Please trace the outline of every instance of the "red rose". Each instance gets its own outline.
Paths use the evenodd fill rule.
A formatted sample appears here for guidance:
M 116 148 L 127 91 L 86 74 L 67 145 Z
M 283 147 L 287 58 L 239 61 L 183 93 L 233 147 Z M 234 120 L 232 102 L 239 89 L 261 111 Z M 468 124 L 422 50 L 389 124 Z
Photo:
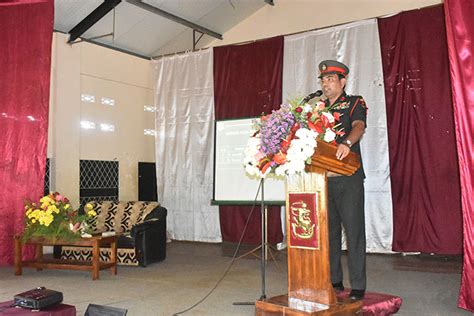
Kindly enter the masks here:
M 301 107 L 297 107 L 295 110 L 297 113 L 301 113 L 303 109 Z

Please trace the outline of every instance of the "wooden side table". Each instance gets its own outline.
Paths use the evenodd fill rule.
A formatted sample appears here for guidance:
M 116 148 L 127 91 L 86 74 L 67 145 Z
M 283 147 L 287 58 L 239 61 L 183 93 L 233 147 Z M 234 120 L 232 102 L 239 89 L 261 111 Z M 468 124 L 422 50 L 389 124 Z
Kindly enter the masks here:
M 88 238 L 80 238 L 72 241 L 58 240 L 50 240 L 42 238 L 32 238 L 22 243 L 22 235 L 15 235 L 15 250 L 14 263 L 15 275 L 22 275 L 22 267 L 29 267 L 36 268 L 38 272 L 43 269 L 79 270 L 86 271 L 92 271 L 92 279 L 95 280 L 99 279 L 99 271 L 105 269 L 110 268 L 111 274 L 117 275 L 117 235 L 104 237 L 100 236 L 95 236 Z M 77 246 L 84 246 L 92 247 L 92 261 L 87 261 L 64 259 L 45 259 L 43 256 L 43 246 L 56 246 L 54 245 Z M 34 260 L 22 261 L 22 250 L 23 244 L 34 244 L 36 248 Z M 105 262 L 100 260 L 100 248 L 110 245 L 111 251 L 110 261 Z

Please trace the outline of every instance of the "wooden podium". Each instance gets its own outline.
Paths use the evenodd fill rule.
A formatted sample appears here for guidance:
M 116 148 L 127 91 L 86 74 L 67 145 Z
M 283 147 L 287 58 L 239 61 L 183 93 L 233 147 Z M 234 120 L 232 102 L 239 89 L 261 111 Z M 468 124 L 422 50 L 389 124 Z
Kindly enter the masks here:
M 286 232 L 288 249 L 288 294 L 256 301 L 256 315 L 362 315 L 362 302 L 346 299 L 342 301 L 337 298 L 330 279 L 329 248 L 327 206 L 327 171 L 333 172 L 344 175 L 351 175 L 359 168 L 360 164 L 358 155 L 352 152 L 341 161 L 336 159 L 336 146 L 318 141 L 311 165 L 306 167 L 306 173 L 288 176 L 286 186 Z

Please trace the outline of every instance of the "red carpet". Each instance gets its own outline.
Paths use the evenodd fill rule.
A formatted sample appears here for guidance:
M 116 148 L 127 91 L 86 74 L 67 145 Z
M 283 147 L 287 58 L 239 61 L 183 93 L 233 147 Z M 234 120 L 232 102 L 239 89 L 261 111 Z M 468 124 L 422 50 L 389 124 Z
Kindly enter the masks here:
M 402 299 L 399 297 L 387 294 L 378 293 L 372 292 L 366 292 L 363 301 L 363 315 L 366 316 L 372 315 L 381 316 L 391 315 L 397 313 L 400 308 L 402 304 Z M 346 289 L 346 290 L 337 294 L 337 298 L 347 298 L 350 292 L 350 289 Z

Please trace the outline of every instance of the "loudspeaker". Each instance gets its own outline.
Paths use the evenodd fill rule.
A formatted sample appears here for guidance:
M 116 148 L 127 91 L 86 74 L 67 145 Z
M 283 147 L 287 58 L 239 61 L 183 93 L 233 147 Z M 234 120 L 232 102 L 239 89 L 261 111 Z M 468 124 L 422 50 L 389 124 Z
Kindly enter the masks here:
M 128 311 L 129 310 L 114 307 L 99 305 L 93 304 L 89 304 L 85 313 L 84 316 L 126 316 Z

